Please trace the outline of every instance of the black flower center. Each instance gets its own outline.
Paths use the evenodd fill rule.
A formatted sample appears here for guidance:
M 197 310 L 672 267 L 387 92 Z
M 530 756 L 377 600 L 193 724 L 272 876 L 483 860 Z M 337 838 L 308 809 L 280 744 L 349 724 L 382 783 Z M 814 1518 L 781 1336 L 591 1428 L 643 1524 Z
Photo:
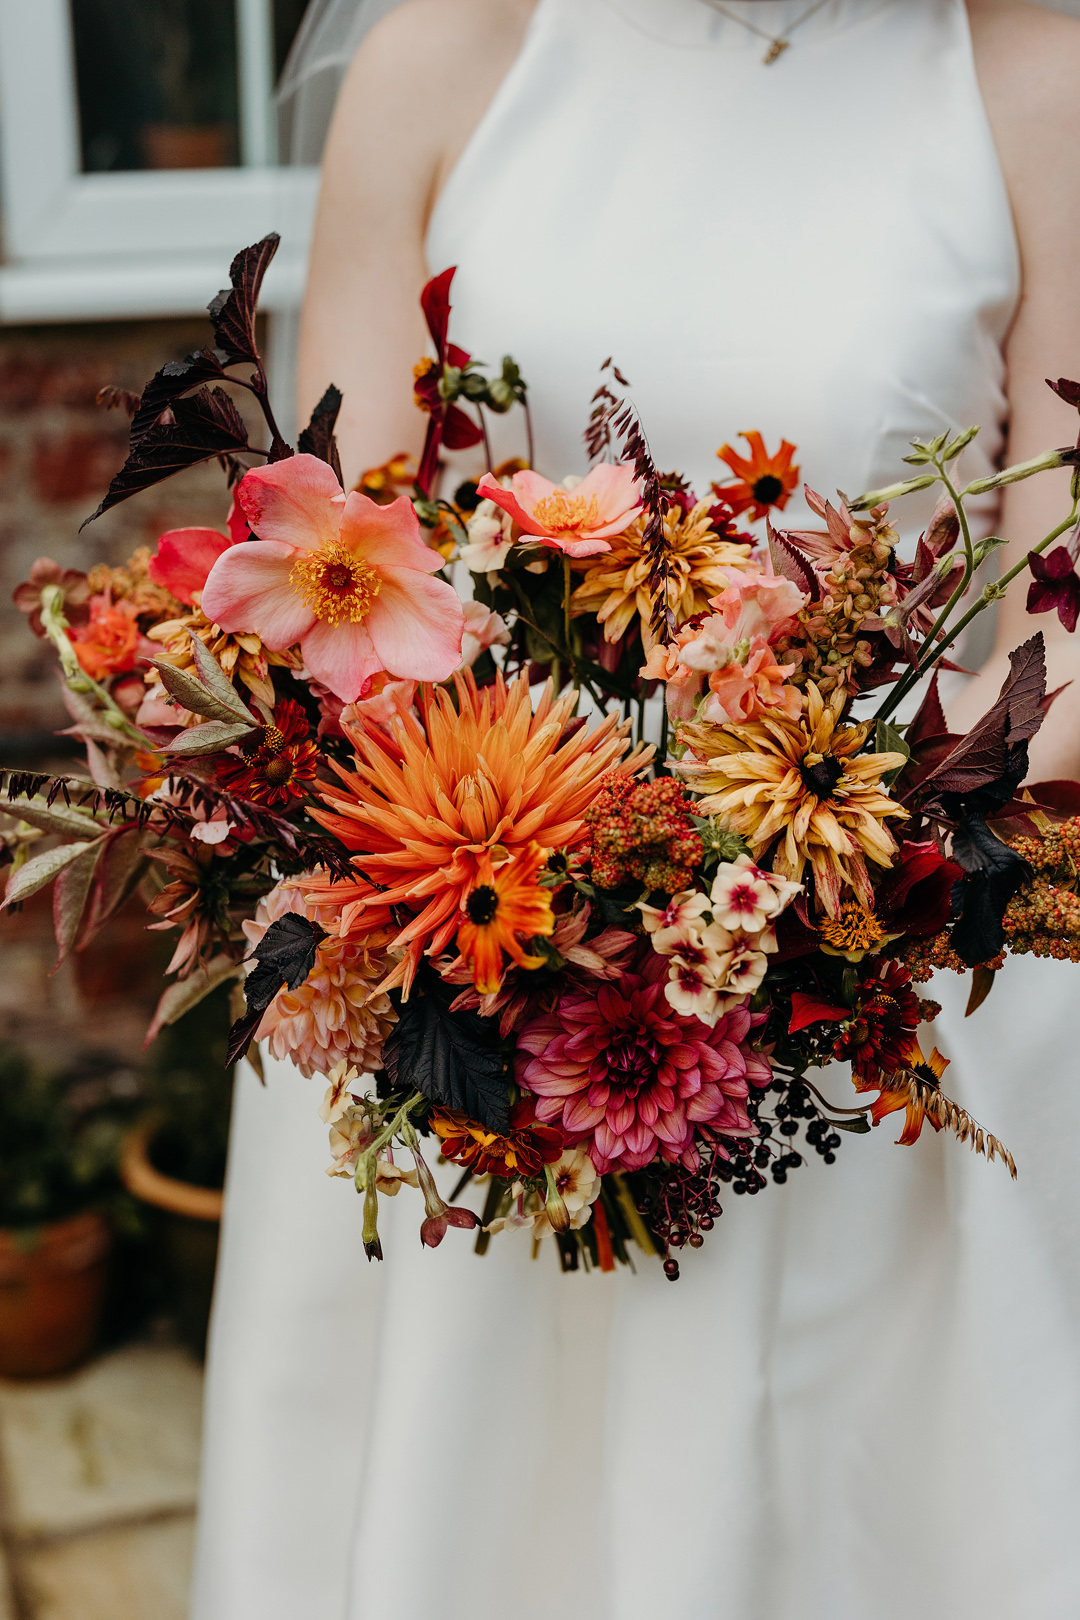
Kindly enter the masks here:
M 843 765 L 832 756 L 826 755 L 814 764 L 802 763 L 799 768 L 800 776 L 807 790 L 820 799 L 829 799 L 843 773 Z
M 279 756 L 271 759 L 266 764 L 264 770 L 264 776 L 267 783 L 272 786 L 277 787 L 286 785 L 293 778 L 294 770 L 292 761 L 286 757 Z
M 247 764 L 252 765 L 261 760 L 275 757 L 281 752 L 285 745 L 284 735 L 277 726 L 270 725 L 259 728 L 242 741 L 240 748 L 241 755 Z
M 466 910 L 471 921 L 478 926 L 483 926 L 491 923 L 497 914 L 499 902 L 497 891 L 491 885 L 481 885 L 473 890 L 466 903 Z
M 783 485 L 780 479 L 772 474 L 765 474 L 758 478 L 751 487 L 756 502 L 763 505 L 773 504 L 783 492 Z

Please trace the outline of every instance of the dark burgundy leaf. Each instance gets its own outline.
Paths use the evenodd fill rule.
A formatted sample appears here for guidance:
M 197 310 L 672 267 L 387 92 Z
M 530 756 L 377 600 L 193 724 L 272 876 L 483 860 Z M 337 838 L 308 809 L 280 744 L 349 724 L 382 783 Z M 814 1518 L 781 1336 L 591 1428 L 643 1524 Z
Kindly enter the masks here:
M 208 307 L 218 347 L 227 355 L 226 364 L 248 362 L 257 365 L 261 363 L 256 340 L 255 325 L 259 294 L 264 276 L 277 250 L 280 240 L 278 233 L 270 233 L 259 242 L 240 251 L 233 260 L 230 269 L 231 288 L 221 291 Z
M 334 431 L 342 402 L 342 392 L 331 383 L 315 408 L 308 425 L 300 434 L 298 442 L 298 453 L 313 455 L 330 465 L 339 482 L 344 484 L 337 443 Z
M 205 383 L 221 379 L 224 375 L 225 353 L 208 348 L 191 353 L 182 361 L 168 362 L 148 381 L 132 418 L 130 443 L 132 450 L 158 422 L 166 408 L 187 392 Z
M 813 568 L 808 560 L 796 547 L 787 534 L 773 530 L 770 524 L 768 531 L 769 550 L 774 572 L 792 582 L 813 600 L 819 600 L 821 593 L 820 585 Z
M 906 740 L 912 749 L 929 738 L 949 735 L 949 728 L 940 699 L 938 670 L 935 668 L 921 706 L 906 732 Z
M 1027 791 L 1035 802 L 1036 807 L 1047 809 L 1058 815 L 1069 817 L 1080 815 L 1080 783 L 1072 780 L 1050 780 L 1043 782 L 1027 785 Z
M 172 422 L 160 422 L 148 429 L 110 485 L 108 492 L 97 509 L 80 527 L 84 527 L 105 512 L 136 493 L 160 482 L 179 471 L 224 453 L 247 448 L 247 430 L 231 398 L 223 388 L 203 388 L 191 397 L 175 400 L 170 409 Z
M 232 1063 L 246 1051 L 263 1015 L 283 987 L 294 990 L 304 983 L 313 968 L 319 943 L 327 937 L 323 929 L 298 913 L 288 913 L 269 926 L 251 955 L 257 963 L 243 983 L 248 1012 L 232 1026 L 230 1033 L 227 1062 Z
M 503 1132 L 509 1128 L 510 1096 L 506 1059 L 500 1044 L 498 1020 L 469 1011 L 449 1011 L 459 989 L 445 983 L 429 963 L 421 964 L 408 999 L 400 1005 L 399 1018 L 384 1047 L 384 1063 L 394 1090 L 419 1090 L 434 1103 L 462 1111 L 491 1130 Z
M 1036 734 L 1043 720 L 1042 702 L 1046 691 L 1044 647 L 1042 635 L 1038 633 L 1010 654 L 1010 671 L 995 702 L 941 764 L 929 773 L 923 786 L 930 785 L 940 794 L 966 796 L 993 785 L 1006 775 L 1012 776 L 1017 763 L 1015 749 Z
M 954 912 L 958 914 L 949 938 L 952 948 L 966 965 L 973 967 L 983 964 L 1000 953 L 1004 944 L 1003 916 L 1007 905 L 1022 883 L 1031 876 L 1031 866 L 990 831 L 981 815 L 971 813 L 953 834 L 952 855 L 965 872 L 953 890 Z

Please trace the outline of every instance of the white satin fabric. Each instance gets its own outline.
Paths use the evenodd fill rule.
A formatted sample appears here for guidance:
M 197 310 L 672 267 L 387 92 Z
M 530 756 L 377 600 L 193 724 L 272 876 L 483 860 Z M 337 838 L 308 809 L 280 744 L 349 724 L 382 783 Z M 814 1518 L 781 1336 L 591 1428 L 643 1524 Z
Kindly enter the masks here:
M 363 1262 L 359 1199 L 323 1174 L 326 1132 L 315 1113 L 321 1086 L 271 1062 L 264 1090 L 245 1069 L 239 1082 L 211 1350 L 195 1620 L 656 1620 L 1073 1620 L 1080 1590 L 1079 1197 L 1071 1159 L 1080 1113 L 1067 1018 L 1080 990 L 1075 967 L 1016 959 L 977 1018 L 965 1024 L 960 982 L 937 985 L 952 1092 L 1014 1149 L 1020 1182 L 939 1137 L 900 1150 L 889 1124 L 753 1199 L 731 1197 L 722 1220 L 673 1286 L 648 1262 L 635 1275 L 561 1277 L 552 1252 L 531 1263 L 526 1242 L 504 1235 L 481 1262 L 456 1230 L 435 1254 L 420 1251 L 418 1200 L 404 1192 L 386 1212 L 382 1268 Z M 513 351 L 532 387 L 540 466 L 553 477 L 583 469 L 578 440 L 600 359 L 611 352 L 629 377 L 658 461 L 706 482 L 717 443 L 746 426 L 797 440 L 804 470 L 824 491 L 890 480 L 909 437 L 982 421 L 972 473 L 997 453 L 1003 424 L 1001 341 L 1017 298 L 1017 255 L 1003 184 L 981 104 L 961 0 L 835 0 L 799 31 L 779 64 L 760 66 L 761 43 L 696 0 L 540 0 L 525 46 L 438 202 L 427 241 L 432 272 L 456 262 L 454 339 L 492 362 Z M 737 5 L 782 27 L 806 4 Z M 839 1103 L 851 1096 L 841 1070 L 822 1082 Z

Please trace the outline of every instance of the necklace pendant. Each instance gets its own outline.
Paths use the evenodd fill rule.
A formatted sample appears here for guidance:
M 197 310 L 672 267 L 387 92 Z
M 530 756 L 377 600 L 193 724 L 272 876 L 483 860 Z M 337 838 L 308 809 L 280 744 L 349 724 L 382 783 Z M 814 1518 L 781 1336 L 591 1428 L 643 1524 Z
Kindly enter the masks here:
M 776 62 L 789 47 L 790 41 L 779 37 L 772 39 L 763 60 L 765 66 L 769 66 Z

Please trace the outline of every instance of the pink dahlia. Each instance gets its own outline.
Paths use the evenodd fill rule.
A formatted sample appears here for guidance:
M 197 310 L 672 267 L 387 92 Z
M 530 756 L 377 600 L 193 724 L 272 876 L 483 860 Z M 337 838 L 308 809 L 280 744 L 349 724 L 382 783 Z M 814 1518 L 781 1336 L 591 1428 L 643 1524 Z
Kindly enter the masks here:
M 443 681 L 460 665 L 464 616 L 461 602 L 452 585 L 429 577 L 443 566 L 442 556 L 424 543 L 411 502 L 404 497 L 382 507 L 361 493 L 344 494 L 331 467 L 312 455 L 300 454 L 249 472 L 238 488 L 237 501 L 258 539 L 224 550 L 212 567 L 201 597 L 202 613 L 225 632 L 255 632 L 267 648 L 280 652 L 298 642 L 309 673 L 344 702 L 356 701 L 369 677 L 383 671 L 421 681 Z
M 772 1079 L 769 1063 L 745 1045 L 749 1032 L 764 1020 L 740 1006 L 721 1016 L 712 1029 L 695 1017 L 674 1012 L 665 995 L 667 974 L 664 960 L 651 952 L 618 981 L 563 995 L 555 1011 L 529 1022 L 518 1037 L 517 1077 L 519 1084 L 537 1097 L 537 1118 L 559 1123 L 571 1142 L 584 1144 L 599 1172 L 640 1170 L 659 1156 L 692 1169 L 699 1163 L 694 1130 L 703 1128 L 711 1136 L 748 1136 L 756 1133 L 745 1108 L 750 1084 L 764 1086 Z

